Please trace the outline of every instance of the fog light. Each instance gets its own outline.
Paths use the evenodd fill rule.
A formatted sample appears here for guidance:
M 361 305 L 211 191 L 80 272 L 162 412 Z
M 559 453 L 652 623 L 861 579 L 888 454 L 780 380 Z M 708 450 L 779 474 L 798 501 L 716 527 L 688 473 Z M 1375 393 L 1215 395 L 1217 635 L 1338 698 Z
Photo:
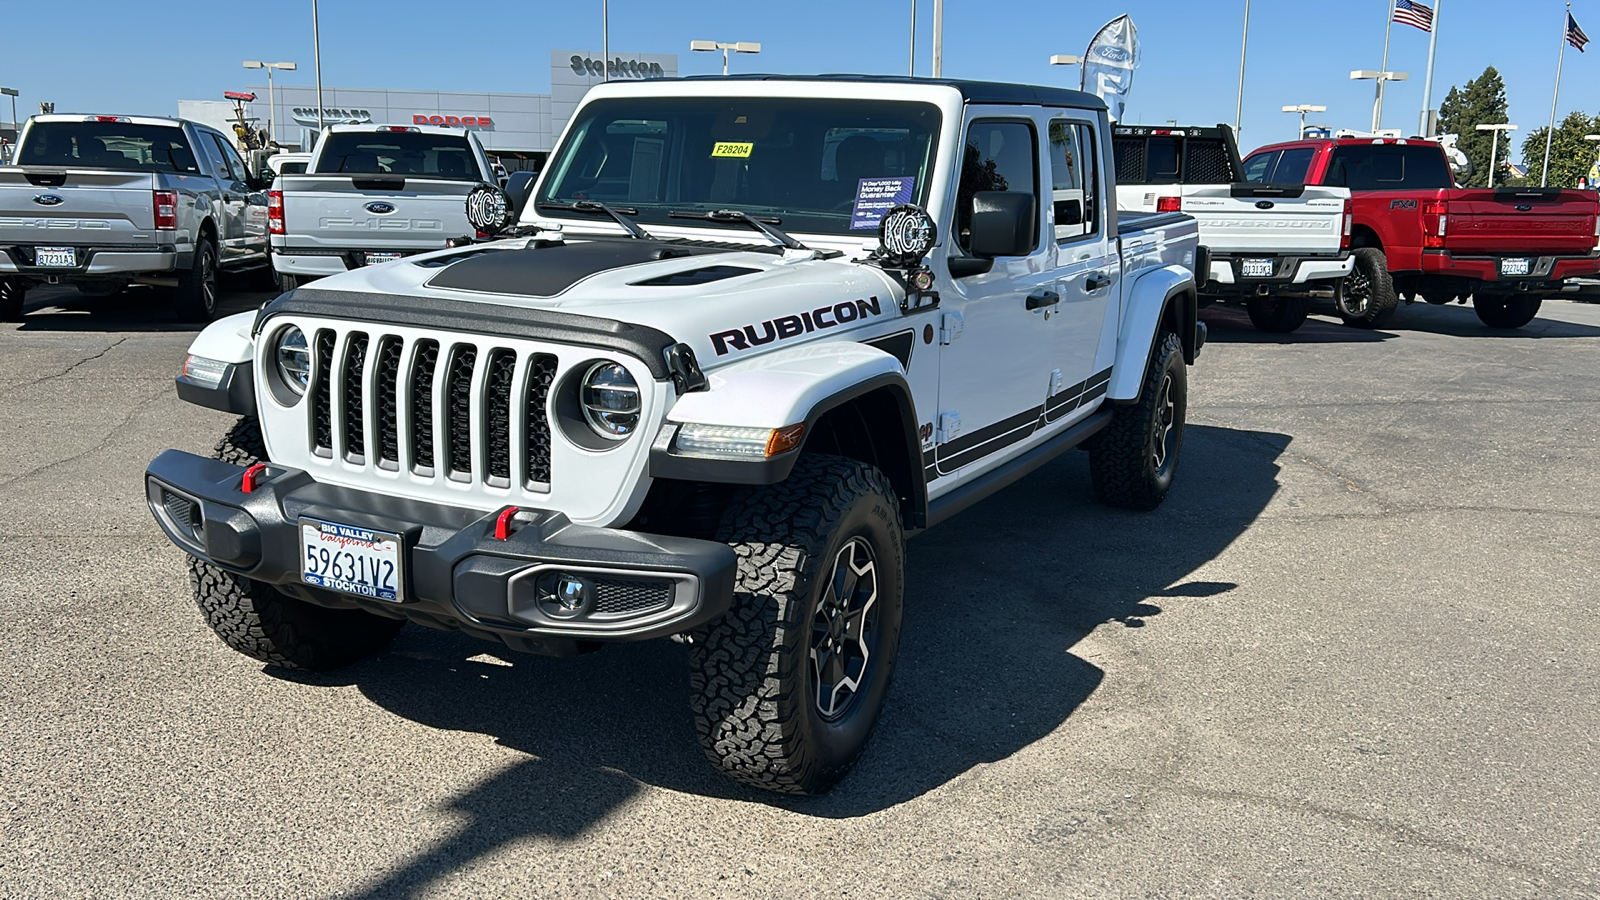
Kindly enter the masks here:
M 555 597 L 556 601 L 563 609 L 575 612 L 581 610 L 588 601 L 592 591 L 587 581 L 579 576 L 563 573 L 557 577 Z
M 537 593 L 540 606 L 547 615 L 564 618 L 571 618 L 589 613 L 593 610 L 594 590 L 592 582 L 583 576 L 568 572 L 550 572 L 540 576 L 537 583 Z

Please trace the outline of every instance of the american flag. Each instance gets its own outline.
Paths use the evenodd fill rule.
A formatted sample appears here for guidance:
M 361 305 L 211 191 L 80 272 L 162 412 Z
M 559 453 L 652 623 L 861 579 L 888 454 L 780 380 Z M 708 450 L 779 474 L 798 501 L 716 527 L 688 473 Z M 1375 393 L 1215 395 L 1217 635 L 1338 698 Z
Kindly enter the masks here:
M 1590 40 L 1569 12 L 1567 16 L 1566 41 L 1583 53 L 1584 47 Z
M 1395 0 L 1393 15 L 1393 21 L 1415 27 L 1426 32 L 1431 32 L 1433 23 L 1433 12 L 1431 8 L 1414 0 Z

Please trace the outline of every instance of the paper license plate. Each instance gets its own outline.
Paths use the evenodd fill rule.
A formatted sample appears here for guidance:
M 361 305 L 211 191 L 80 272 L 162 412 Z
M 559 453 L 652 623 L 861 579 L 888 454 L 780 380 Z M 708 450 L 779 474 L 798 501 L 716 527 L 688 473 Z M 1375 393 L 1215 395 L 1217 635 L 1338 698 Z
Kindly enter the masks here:
M 75 247 L 36 247 L 35 252 L 35 263 L 41 267 L 77 267 Z
M 403 258 L 404 254 L 391 252 L 369 252 L 365 254 L 366 265 L 375 265 L 394 261 Z
M 1269 277 L 1273 275 L 1273 259 L 1244 259 L 1242 263 L 1242 275 L 1246 277 Z
M 395 602 L 404 599 L 401 563 L 401 539 L 399 535 L 301 517 L 299 521 L 302 546 L 302 579 L 306 584 L 360 596 Z
M 1528 258 L 1503 258 L 1501 262 L 1500 274 L 1505 275 L 1528 275 L 1530 272 L 1530 266 L 1531 260 Z

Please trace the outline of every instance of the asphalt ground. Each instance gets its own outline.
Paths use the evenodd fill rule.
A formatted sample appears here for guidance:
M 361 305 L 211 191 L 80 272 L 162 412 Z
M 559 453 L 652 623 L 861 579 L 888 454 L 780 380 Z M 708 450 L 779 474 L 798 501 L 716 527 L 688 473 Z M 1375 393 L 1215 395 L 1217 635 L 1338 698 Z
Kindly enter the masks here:
M 1177 487 L 1155 514 L 1109 511 L 1091 500 L 1085 454 L 1073 453 L 911 543 L 901 666 L 874 743 L 853 775 L 826 798 L 777 800 L 724 782 L 703 759 L 689 726 L 685 648 L 666 642 L 622 646 L 575 660 L 544 659 L 412 625 L 380 656 L 330 676 L 289 676 L 227 650 L 199 619 L 178 552 L 159 534 L 142 502 L 141 469 L 166 446 L 206 452 L 230 419 L 177 401 L 171 381 L 193 329 L 170 322 L 159 291 L 92 301 L 55 289 L 36 293 L 25 321 L 0 330 L 0 897 L 27 897 L 1571 897 L 1600 897 L 1600 616 L 1595 609 L 1600 508 L 1600 307 L 1554 300 L 1528 329 L 1494 334 L 1465 307 L 1403 308 L 1385 331 L 1357 332 L 1319 316 L 1293 336 L 1262 337 L 1234 310 L 1205 311 L 1213 341 L 1191 374 L 1191 413 Z

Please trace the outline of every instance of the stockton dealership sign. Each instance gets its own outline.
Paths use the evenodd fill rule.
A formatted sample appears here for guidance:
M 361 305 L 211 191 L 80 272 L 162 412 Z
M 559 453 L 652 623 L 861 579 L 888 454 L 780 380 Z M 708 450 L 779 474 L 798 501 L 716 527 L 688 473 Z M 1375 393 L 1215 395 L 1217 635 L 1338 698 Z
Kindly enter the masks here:
M 630 60 L 619 57 L 606 62 L 573 54 L 570 59 L 570 68 L 577 74 L 598 76 L 606 73 L 613 77 L 629 77 L 647 79 L 665 78 L 665 72 L 660 63 L 653 63 L 635 59 Z

